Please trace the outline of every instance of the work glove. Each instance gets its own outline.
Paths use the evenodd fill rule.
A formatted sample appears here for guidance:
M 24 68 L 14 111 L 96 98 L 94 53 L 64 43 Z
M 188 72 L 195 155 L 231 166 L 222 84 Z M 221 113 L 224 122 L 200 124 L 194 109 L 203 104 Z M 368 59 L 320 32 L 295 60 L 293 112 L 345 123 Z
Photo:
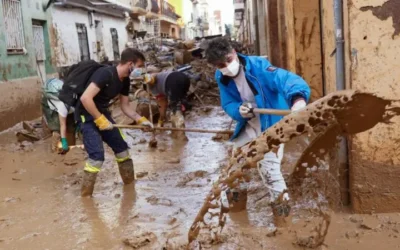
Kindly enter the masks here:
M 94 121 L 96 125 L 101 131 L 108 130 L 112 130 L 114 128 L 112 123 L 102 114 L 99 118 L 95 119 Z
M 294 112 L 298 111 L 306 107 L 306 101 L 302 98 L 300 98 L 296 100 L 295 99 L 294 103 L 291 108 L 291 111 Z
M 61 138 L 61 147 L 58 152 L 60 154 L 66 154 L 69 150 L 69 148 L 68 143 L 66 138 Z
M 142 117 L 137 121 L 138 125 L 140 125 L 145 126 L 150 128 L 154 128 L 154 126 L 147 118 L 143 116 L 144 117 Z
M 248 119 L 254 118 L 255 116 L 253 112 L 252 111 L 252 107 L 251 103 L 243 103 L 239 108 L 239 112 L 242 117 Z
M 158 122 L 157 126 L 158 124 L 158 127 L 164 127 L 164 120 L 159 119 Z
M 144 83 L 150 85 L 154 85 L 155 81 L 155 78 L 150 74 L 145 74 L 144 77 Z

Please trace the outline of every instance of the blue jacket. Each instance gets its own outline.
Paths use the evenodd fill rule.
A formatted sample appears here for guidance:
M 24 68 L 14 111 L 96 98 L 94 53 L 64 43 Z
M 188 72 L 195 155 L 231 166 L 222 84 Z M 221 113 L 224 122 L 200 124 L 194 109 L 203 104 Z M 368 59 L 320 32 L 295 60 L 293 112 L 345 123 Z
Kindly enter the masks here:
M 299 76 L 283 69 L 273 67 L 269 61 L 261 57 L 255 56 L 247 56 L 238 54 L 239 59 L 245 70 L 245 76 L 250 87 L 255 96 L 256 103 L 258 108 L 275 109 L 289 109 L 296 98 L 302 97 L 308 102 L 310 95 L 310 89 L 306 82 Z M 242 117 L 239 112 L 239 108 L 243 103 L 239 92 L 233 79 L 222 74 L 221 71 L 217 70 L 215 76 L 219 87 L 222 107 L 227 114 L 233 119 L 238 122 L 233 137 L 230 139 L 235 139 L 246 125 L 248 120 Z M 261 127 L 261 131 L 264 131 L 282 119 L 282 116 L 270 115 L 260 115 Z

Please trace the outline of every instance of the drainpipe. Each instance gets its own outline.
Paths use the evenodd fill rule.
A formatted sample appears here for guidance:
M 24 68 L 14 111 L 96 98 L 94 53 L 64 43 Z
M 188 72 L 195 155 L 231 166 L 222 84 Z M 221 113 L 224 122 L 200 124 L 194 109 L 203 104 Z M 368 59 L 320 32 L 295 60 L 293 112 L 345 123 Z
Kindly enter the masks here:
M 337 91 L 345 89 L 345 77 L 344 40 L 344 35 L 343 28 L 344 30 L 343 19 L 343 0 L 334 0 L 334 17 L 335 27 L 336 49 L 336 87 Z M 341 200 L 344 205 L 349 205 L 350 201 L 349 194 L 349 170 L 348 147 L 348 143 L 347 138 L 343 137 L 339 145 L 339 150 L 338 154 L 340 181 L 339 180 L 341 191 Z

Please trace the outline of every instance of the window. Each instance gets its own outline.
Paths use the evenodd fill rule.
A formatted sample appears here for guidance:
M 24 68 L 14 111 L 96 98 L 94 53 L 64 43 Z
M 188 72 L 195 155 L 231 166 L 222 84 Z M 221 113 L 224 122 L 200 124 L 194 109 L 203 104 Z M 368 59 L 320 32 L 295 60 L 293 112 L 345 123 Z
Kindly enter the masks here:
M 81 24 L 77 23 L 76 26 L 77 27 L 78 39 L 80 50 L 81 61 L 90 60 L 89 46 L 87 33 L 87 29 L 85 25 L 86 24 Z
M 119 44 L 118 33 L 116 29 L 115 28 L 111 28 L 110 30 L 112 39 L 112 47 L 113 51 L 114 61 L 120 60 Z
M 23 28 L 21 8 L 21 0 L 2 0 L 3 10 L 3 15 L 5 27 L 6 44 L 7 52 L 10 53 L 22 53 L 25 45 Z

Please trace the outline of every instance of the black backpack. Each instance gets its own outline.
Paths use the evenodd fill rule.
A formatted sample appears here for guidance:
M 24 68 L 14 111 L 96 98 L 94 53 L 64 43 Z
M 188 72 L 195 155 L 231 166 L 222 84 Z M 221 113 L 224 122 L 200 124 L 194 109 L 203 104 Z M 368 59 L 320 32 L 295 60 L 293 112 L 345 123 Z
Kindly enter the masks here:
M 95 71 L 100 68 L 106 66 L 98 63 L 93 60 L 86 60 L 88 61 L 83 61 L 76 64 L 72 65 L 66 75 L 63 86 L 59 94 L 59 99 L 63 102 L 69 107 L 76 107 L 77 104 L 80 97 L 84 92 L 88 86 L 88 82 Z

